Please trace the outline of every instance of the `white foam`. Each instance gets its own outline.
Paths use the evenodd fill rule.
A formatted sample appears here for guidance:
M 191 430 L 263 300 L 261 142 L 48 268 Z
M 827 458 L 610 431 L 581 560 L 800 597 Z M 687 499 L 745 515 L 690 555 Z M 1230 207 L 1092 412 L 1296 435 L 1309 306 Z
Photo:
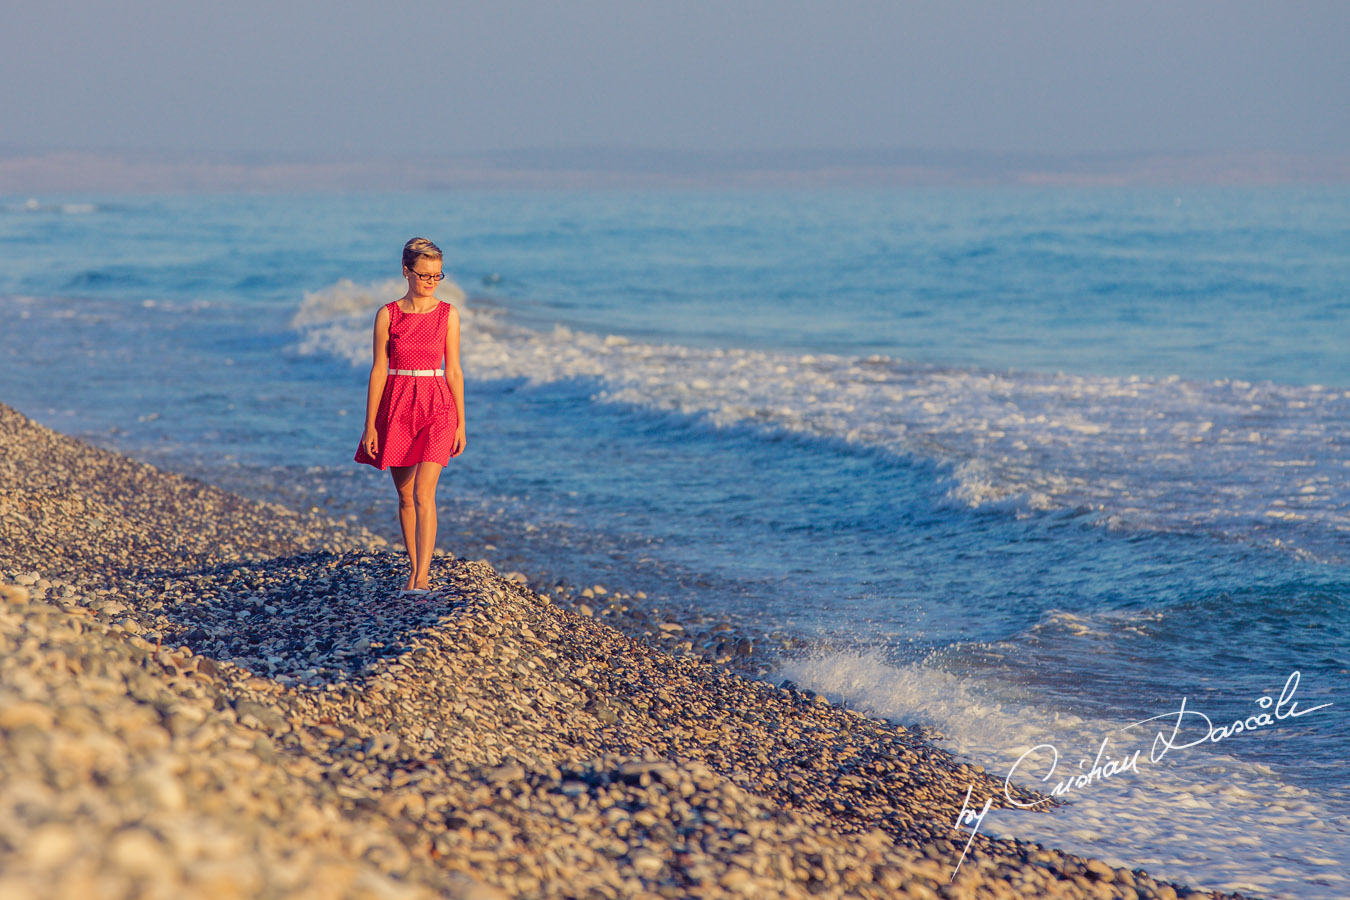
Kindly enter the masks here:
M 1037 842 L 1128 868 L 1144 868 L 1153 876 L 1211 889 L 1320 900 L 1350 897 L 1350 818 L 1330 813 L 1310 791 L 1281 782 L 1266 765 L 1248 763 L 1202 747 L 1174 751 L 1158 763 L 1148 762 L 1153 730 L 1120 730 L 1124 722 L 1109 722 L 1045 710 L 1012 686 L 959 677 L 928 664 L 894 667 L 874 653 L 832 653 L 811 659 L 782 661 L 781 672 L 799 684 L 876 716 L 937 729 L 950 750 L 986 767 L 987 773 L 1003 781 L 1023 754 L 1040 744 L 1052 744 L 1061 756 L 1052 781 L 1038 781 L 1048 770 L 1049 750 L 1019 766 L 1013 782 L 1048 793 L 1055 782 L 1091 769 L 1103 739 L 1109 739 L 1102 763 L 1142 748 L 1137 769 L 1098 780 L 1065 796 L 1072 803 L 1046 812 L 990 809 L 979 832 Z M 1259 741 L 1278 738 L 1279 722 L 1269 731 L 1236 736 L 1228 740 Z
M 349 279 L 341 279 L 337 283 L 315 292 L 306 292 L 291 321 L 291 326 L 299 330 L 302 336 L 297 350 L 305 354 L 333 354 L 356 365 L 370 363 L 370 342 L 375 314 L 382 305 L 402 297 L 406 292 L 406 282 L 400 279 L 392 279 L 370 284 L 358 284 Z M 465 295 L 461 288 L 448 277 L 437 288 L 438 297 L 457 306 L 463 315 Z
M 1116 378 L 936 368 L 875 356 L 861 357 L 648 343 L 556 326 L 548 332 L 508 322 L 499 310 L 464 309 L 462 349 L 466 374 L 477 379 L 524 378 L 535 384 L 590 377 L 601 385 L 594 399 L 691 414 L 719 426 L 746 423 L 849 441 L 934 460 L 951 468 L 954 500 L 974 507 L 1005 503 L 1019 510 L 1088 509 L 1115 527 L 1216 532 L 1329 560 L 1340 560 L 1350 534 L 1350 490 L 1342 471 L 1350 462 L 1350 445 L 1337 437 L 1350 415 L 1350 392 L 1234 381 L 1190 382 L 1175 378 Z M 363 286 L 344 281 L 306 297 L 295 317 L 303 351 L 333 354 L 359 365 L 368 364 L 370 319 L 379 303 L 403 293 L 402 281 Z
M 70 215 L 85 215 L 97 212 L 99 208 L 96 203 L 80 202 L 46 203 L 40 201 L 36 198 L 29 198 L 22 203 L 5 205 L 3 209 L 8 212 L 49 213 L 53 212 Z

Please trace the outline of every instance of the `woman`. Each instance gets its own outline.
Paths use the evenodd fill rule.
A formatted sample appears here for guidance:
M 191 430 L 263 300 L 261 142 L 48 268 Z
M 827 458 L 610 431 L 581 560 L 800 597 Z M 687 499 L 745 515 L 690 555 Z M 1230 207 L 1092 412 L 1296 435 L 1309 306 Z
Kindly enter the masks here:
M 465 431 L 462 372 L 459 359 L 459 313 L 452 304 L 438 300 L 433 294 L 443 276 L 441 249 L 425 238 L 412 238 L 403 248 L 403 274 L 409 286 L 404 296 L 380 308 L 374 323 L 373 360 L 368 386 L 365 427 L 354 461 L 390 470 L 398 496 L 399 520 L 410 563 L 410 573 L 402 594 L 427 594 L 430 560 L 434 549 L 437 525 L 435 490 L 442 468 L 465 448 Z

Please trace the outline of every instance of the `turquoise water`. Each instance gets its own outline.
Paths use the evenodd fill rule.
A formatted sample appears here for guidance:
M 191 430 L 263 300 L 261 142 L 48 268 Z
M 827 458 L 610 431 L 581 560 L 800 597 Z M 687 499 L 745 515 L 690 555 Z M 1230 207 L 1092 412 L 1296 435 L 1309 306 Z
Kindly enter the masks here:
M 1346 686 L 1350 683 L 1350 441 L 1350 252 L 1350 190 L 988 190 L 109 197 L 8 198 L 0 202 L 1 399 L 53 427 L 252 494 L 325 507 L 393 533 L 388 477 L 350 462 L 360 430 L 373 310 L 402 293 L 397 251 L 414 233 L 432 237 L 446 252 L 445 269 L 462 287 L 469 446 L 441 481 L 442 545 L 576 584 L 604 582 L 832 641 L 794 679 L 886 714 L 939 727 L 957 751 L 1004 766 L 1036 742 L 1062 746 L 1072 766 L 1108 732 L 1190 702 L 1222 722 L 1246 714 L 1297 670 L 1303 705 L 1334 704 L 1266 731 L 1192 749 L 1114 793 L 1081 797 L 1072 820 L 998 823 L 1000 828 L 1194 882 L 1303 897 L 1342 897 L 1350 809 Z M 1237 855 L 1227 827 L 1261 840 Z

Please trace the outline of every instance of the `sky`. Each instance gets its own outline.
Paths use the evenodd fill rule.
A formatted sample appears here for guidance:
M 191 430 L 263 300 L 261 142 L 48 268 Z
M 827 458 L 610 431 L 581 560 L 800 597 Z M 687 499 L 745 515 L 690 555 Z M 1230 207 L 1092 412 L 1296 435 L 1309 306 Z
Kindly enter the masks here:
M 235 0 L 223 4 L 152 0 L 46 0 L 3 4 L 0 26 L 0 151 L 148 151 L 296 158 L 417 158 L 518 149 L 614 147 L 708 151 L 899 147 L 1069 154 L 1249 151 L 1350 154 L 1350 2 L 1151 0 L 1124 2 L 856 2 L 615 0 L 339 3 L 304 0 Z

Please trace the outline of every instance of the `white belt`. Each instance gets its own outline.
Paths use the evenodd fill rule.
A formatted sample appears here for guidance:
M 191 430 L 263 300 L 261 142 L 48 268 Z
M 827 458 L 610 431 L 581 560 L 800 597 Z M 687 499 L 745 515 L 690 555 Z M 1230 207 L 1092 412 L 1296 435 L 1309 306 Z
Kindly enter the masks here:
M 406 375 L 415 376 L 442 376 L 444 373 L 444 369 L 436 369 L 432 370 L 392 369 L 388 369 L 388 374 Z

